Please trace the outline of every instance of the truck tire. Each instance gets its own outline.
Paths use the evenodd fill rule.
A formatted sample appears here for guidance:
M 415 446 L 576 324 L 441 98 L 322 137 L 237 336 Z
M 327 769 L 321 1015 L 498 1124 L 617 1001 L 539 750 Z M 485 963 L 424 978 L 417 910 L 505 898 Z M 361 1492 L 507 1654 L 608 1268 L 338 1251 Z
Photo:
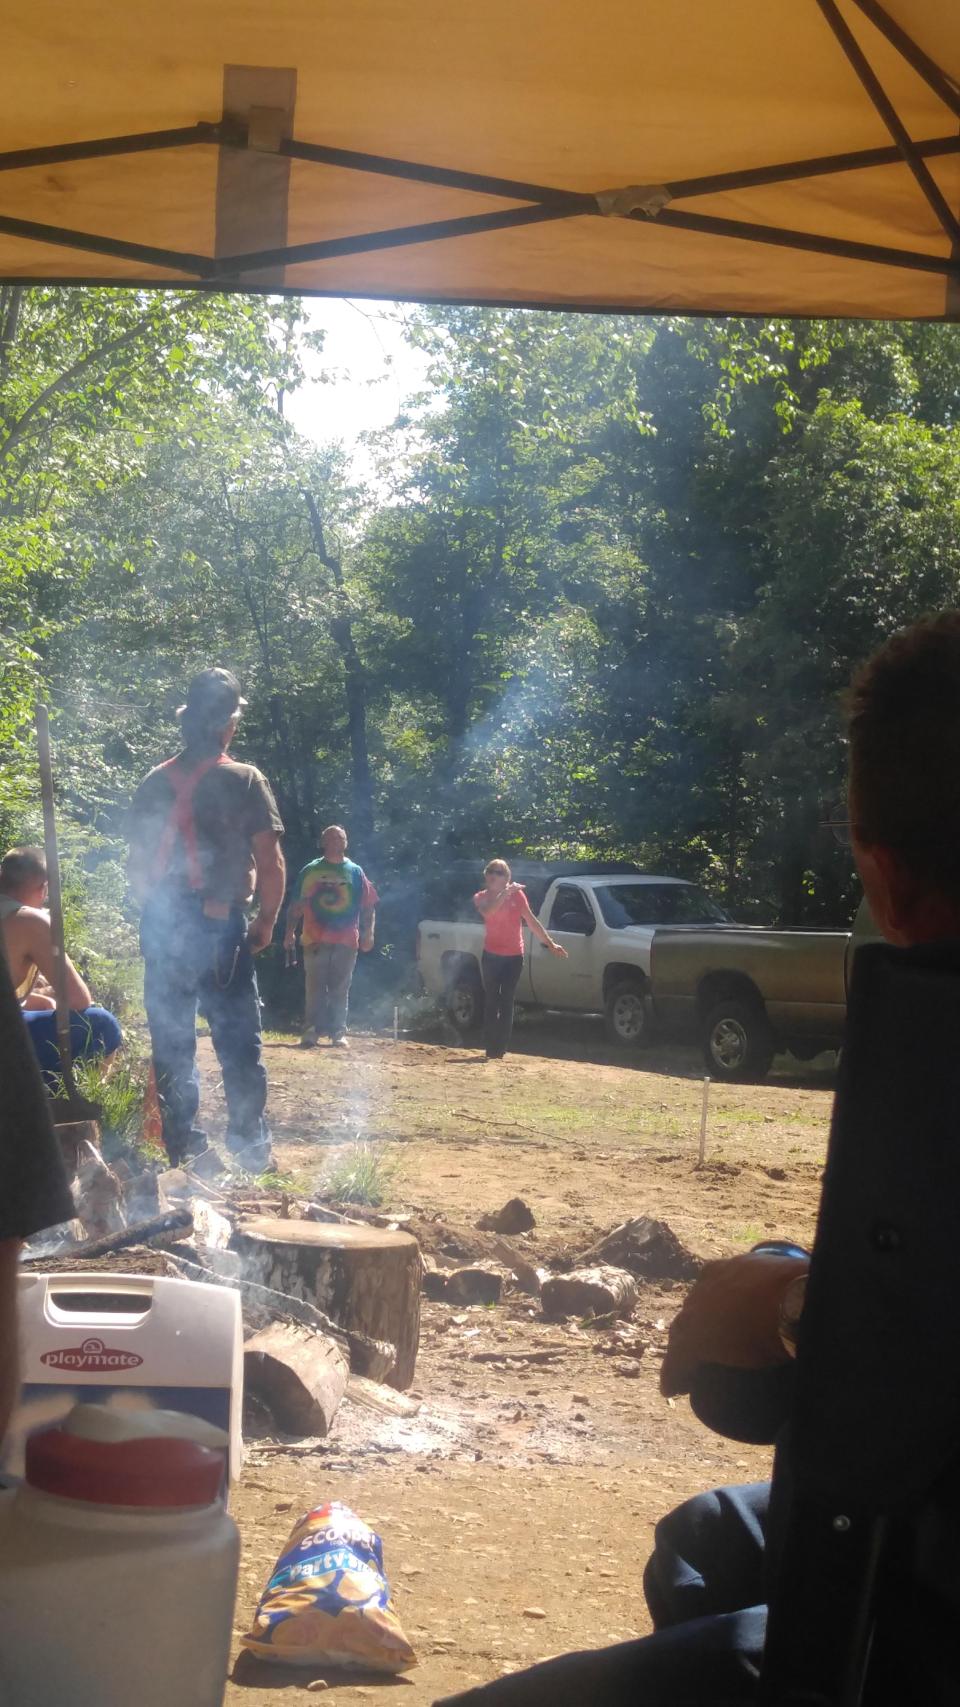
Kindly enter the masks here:
M 640 978 L 620 978 L 610 985 L 605 1000 L 605 1029 L 608 1040 L 622 1047 L 640 1047 L 650 1040 L 650 1020 L 646 986 Z
M 445 1005 L 448 1016 L 457 1031 L 466 1036 L 476 1032 L 482 1024 L 484 1004 L 483 987 L 477 968 L 463 967 L 457 974 L 449 986 L 446 994 Z
M 774 1037 L 762 1007 L 733 997 L 715 1004 L 706 1015 L 703 1030 L 703 1054 L 708 1071 L 713 1078 L 733 1082 L 755 1082 L 766 1078 L 776 1052 Z

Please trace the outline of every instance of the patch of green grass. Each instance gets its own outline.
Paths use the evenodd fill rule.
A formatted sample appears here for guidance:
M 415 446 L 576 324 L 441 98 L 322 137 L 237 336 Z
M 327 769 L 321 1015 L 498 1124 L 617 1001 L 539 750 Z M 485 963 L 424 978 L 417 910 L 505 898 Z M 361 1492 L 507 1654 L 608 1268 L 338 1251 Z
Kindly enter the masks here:
M 373 1208 L 382 1207 L 396 1183 L 399 1169 L 396 1161 L 371 1145 L 357 1142 L 332 1157 L 320 1181 L 319 1194 L 341 1203 L 352 1203 Z
M 264 1191 L 293 1194 L 298 1191 L 298 1183 L 294 1176 L 276 1171 L 268 1171 L 256 1176 L 257 1183 Z M 302 1189 L 302 1180 L 299 1188 Z
M 597 1128 L 603 1118 L 596 1109 L 529 1103 L 523 1107 L 524 1121 L 556 1130 L 580 1131 L 590 1128 Z
M 101 1151 L 108 1162 L 123 1159 L 140 1167 L 155 1161 L 165 1162 L 164 1151 L 143 1139 L 144 1103 L 149 1070 L 147 1063 L 126 1052 L 120 1052 L 111 1071 L 105 1076 L 97 1059 L 80 1059 L 72 1066 L 78 1093 L 100 1108 Z M 67 1094 L 62 1079 L 55 1094 L 58 1098 Z
M 764 1236 L 760 1227 L 753 1225 L 746 1225 L 732 1230 L 731 1236 L 735 1242 L 751 1247 L 760 1242 Z

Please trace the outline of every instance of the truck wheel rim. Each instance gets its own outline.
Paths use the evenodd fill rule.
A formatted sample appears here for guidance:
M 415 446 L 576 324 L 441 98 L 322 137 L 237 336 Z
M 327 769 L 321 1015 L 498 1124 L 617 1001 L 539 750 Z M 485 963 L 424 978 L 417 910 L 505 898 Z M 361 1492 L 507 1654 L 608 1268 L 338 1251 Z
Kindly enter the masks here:
M 450 1005 L 452 1016 L 456 1022 L 462 1025 L 469 1025 L 474 1017 L 475 1003 L 473 996 L 469 991 L 462 989 L 453 989 Z
M 719 1067 L 728 1071 L 742 1067 L 746 1059 L 748 1051 L 748 1037 L 745 1029 L 740 1022 L 731 1018 L 727 1018 L 718 1022 L 714 1027 L 711 1038 L 711 1052 Z
M 615 1001 L 613 1012 L 614 1026 L 618 1036 L 627 1041 L 633 1041 L 641 1035 L 644 1027 L 644 1008 L 642 998 L 635 995 L 622 995 Z

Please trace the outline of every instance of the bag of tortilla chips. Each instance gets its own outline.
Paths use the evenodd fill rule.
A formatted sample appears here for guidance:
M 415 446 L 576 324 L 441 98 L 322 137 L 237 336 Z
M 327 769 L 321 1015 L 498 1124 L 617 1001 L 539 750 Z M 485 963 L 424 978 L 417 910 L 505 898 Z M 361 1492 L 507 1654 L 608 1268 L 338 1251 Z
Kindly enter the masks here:
M 296 1665 L 331 1666 L 399 1673 L 418 1663 L 391 1606 L 389 1586 L 385 1578 L 381 1539 L 345 1505 L 333 1502 L 308 1511 L 295 1526 L 260 1599 L 252 1630 L 243 1637 L 244 1646 L 262 1659 Z

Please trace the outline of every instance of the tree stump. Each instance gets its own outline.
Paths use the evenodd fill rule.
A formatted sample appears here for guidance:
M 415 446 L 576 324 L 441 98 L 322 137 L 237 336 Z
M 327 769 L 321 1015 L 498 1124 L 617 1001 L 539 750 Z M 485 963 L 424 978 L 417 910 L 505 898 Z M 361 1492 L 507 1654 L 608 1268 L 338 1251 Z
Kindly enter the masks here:
M 418 1243 L 411 1234 L 368 1226 L 318 1223 L 301 1220 L 260 1217 L 243 1222 L 233 1236 L 232 1247 L 242 1257 L 245 1278 L 315 1305 L 340 1326 L 394 1344 L 397 1354 L 396 1366 L 384 1379 L 400 1391 L 412 1385 L 419 1341 L 421 1261 Z

